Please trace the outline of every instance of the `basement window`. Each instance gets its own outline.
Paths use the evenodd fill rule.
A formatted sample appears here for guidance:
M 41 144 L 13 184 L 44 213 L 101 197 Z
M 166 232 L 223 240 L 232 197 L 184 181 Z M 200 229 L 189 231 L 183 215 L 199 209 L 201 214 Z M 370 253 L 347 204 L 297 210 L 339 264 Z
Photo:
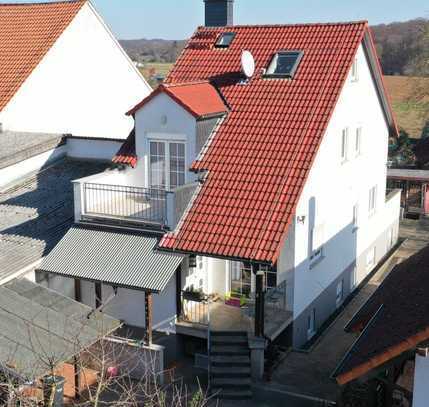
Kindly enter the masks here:
M 220 35 L 215 45 L 218 48 L 228 48 L 231 44 L 236 34 L 233 32 L 225 32 Z
M 281 51 L 276 53 L 273 57 L 267 70 L 265 74 L 266 77 L 283 78 L 293 78 L 295 74 L 301 60 L 303 56 L 303 51 Z

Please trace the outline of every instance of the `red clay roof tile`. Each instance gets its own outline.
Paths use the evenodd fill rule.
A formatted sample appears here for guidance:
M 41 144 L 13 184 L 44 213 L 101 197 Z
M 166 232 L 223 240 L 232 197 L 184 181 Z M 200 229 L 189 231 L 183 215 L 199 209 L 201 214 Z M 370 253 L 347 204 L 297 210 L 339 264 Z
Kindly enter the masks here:
M 118 164 L 122 164 L 129 165 L 134 168 L 137 164 L 138 160 L 136 152 L 135 139 L 135 130 L 134 128 L 126 140 L 122 145 L 116 155 L 112 158 L 112 162 Z
M 199 28 L 192 37 L 166 80 L 167 86 L 179 83 L 207 80 L 216 87 L 228 104 L 230 111 L 218 129 L 203 157 L 192 165 L 194 170 L 208 170 L 206 180 L 192 206 L 180 224 L 179 229 L 166 235 L 159 244 L 161 248 L 264 262 L 275 263 L 309 171 L 357 50 L 368 30 L 367 22 L 279 26 L 238 26 L 223 28 Z M 302 50 L 304 55 L 293 79 L 267 79 L 262 76 L 262 69 L 267 67 L 274 53 L 286 49 Z M 240 72 L 240 57 L 243 49 L 251 51 L 256 61 L 255 76 L 246 84 L 242 83 L 243 78 Z M 229 49 L 214 48 L 215 40 L 223 30 L 234 31 L 236 35 Z
M 127 113 L 129 116 L 134 114 L 157 95 L 161 93 L 165 93 L 183 107 L 190 113 L 197 118 L 202 117 L 213 116 L 226 113 L 227 109 L 218 92 L 208 81 L 199 82 L 169 85 L 161 84 L 157 89 L 144 99 Z
M 85 0 L 76 0 L 67 2 L 19 4 L 0 4 L 0 112 L 9 102 L 63 32 L 86 2 Z

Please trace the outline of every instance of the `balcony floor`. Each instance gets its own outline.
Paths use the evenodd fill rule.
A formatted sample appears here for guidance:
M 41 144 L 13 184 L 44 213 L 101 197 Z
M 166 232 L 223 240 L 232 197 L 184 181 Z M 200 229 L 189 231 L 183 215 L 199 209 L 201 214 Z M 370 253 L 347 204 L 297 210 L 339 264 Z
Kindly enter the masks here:
M 126 219 L 132 221 L 147 221 L 155 223 L 162 223 L 164 219 L 164 201 L 157 199 L 146 198 L 124 193 L 122 196 L 114 197 L 98 202 L 87 203 L 86 210 L 86 214 L 91 216 L 104 217 L 114 219 Z
M 252 318 L 244 314 L 243 309 L 233 306 L 227 305 L 221 301 L 218 301 L 210 304 L 210 327 L 212 331 L 245 331 L 251 334 L 254 332 L 254 322 Z M 266 308 L 265 317 L 265 335 L 272 340 L 276 338 L 293 320 L 292 312 L 276 308 Z M 188 321 L 178 320 L 176 323 L 176 331 L 179 333 L 203 338 L 207 338 L 207 325 L 192 322 L 192 315 L 188 314 Z M 205 316 L 204 321 L 208 317 Z

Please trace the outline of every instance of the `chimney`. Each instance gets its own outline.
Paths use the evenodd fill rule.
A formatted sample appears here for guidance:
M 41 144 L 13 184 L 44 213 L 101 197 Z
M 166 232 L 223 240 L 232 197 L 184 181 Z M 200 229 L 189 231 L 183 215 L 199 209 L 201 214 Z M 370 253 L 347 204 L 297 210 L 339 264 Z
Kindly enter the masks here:
M 204 0 L 205 4 L 205 26 L 210 27 L 224 26 L 228 26 L 233 25 L 233 12 L 234 0 Z

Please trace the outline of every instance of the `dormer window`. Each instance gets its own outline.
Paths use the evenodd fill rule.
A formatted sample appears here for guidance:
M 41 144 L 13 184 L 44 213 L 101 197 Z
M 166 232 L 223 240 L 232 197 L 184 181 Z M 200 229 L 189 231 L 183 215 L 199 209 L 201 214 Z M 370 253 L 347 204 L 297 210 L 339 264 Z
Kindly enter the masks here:
M 233 32 L 225 32 L 220 35 L 215 45 L 218 48 L 228 48 L 232 42 L 236 34 Z
M 295 74 L 303 55 L 303 51 L 280 51 L 275 54 L 265 74 L 266 77 L 283 78 L 293 78 Z

